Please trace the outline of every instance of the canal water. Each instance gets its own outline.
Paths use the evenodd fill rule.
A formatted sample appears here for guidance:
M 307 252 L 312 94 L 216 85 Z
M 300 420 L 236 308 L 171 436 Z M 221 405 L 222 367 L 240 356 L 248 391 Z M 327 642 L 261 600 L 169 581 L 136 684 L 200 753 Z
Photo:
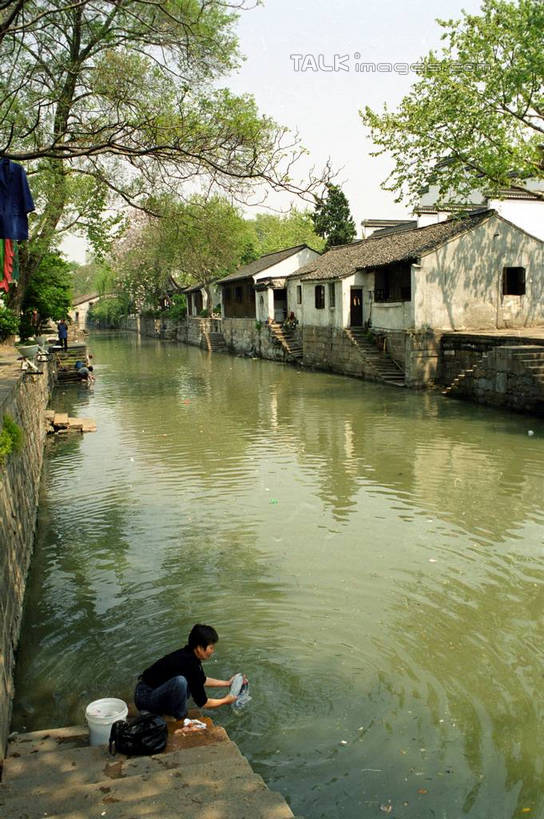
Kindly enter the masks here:
M 544 422 L 446 399 L 262 361 L 207 354 L 198 349 L 124 336 L 97 336 L 90 339 L 98 376 L 94 390 L 72 385 L 55 391 L 53 408 L 96 419 L 97 433 L 50 440 L 42 483 L 38 530 L 18 658 L 13 729 L 29 730 L 83 722 L 84 706 L 94 698 L 113 695 L 130 699 L 136 676 L 147 664 L 181 644 L 194 622 L 212 623 L 221 635 L 215 656 L 205 667 L 209 676 L 224 677 L 241 670 L 250 678 L 252 701 L 240 714 L 227 707 L 212 712 L 269 785 L 285 794 L 295 814 L 307 817 L 474 817 L 544 817 L 544 563 Z

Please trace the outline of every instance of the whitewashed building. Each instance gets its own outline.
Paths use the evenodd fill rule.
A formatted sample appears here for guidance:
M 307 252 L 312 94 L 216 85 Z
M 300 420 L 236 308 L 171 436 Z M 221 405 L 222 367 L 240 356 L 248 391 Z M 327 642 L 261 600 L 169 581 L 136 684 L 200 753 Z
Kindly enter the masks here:
M 374 234 L 368 239 L 332 249 L 308 264 L 290 281 L 290 287 L 299 288 L 300 301 L 295 315 L 303 326 L 346 328 L 366 326 L 383 333 L 412 330 L 474 330 L 539 326 L 544 325 L 544 242 L 505 219 L 492 210 L 483 210 L 462 218 L 455 218 L 421 227 Z
M 292 285 L 292 278 L 300 268 L 318 258 L 320 254 L 306 245 L 303 244 L 264 255 L 217 282 L 222 291 L 222 314 L 224 318 L 252 318 L 263 323 L 270 319 L 282 323 L 291 312 L 297 312 L 297 290 Z

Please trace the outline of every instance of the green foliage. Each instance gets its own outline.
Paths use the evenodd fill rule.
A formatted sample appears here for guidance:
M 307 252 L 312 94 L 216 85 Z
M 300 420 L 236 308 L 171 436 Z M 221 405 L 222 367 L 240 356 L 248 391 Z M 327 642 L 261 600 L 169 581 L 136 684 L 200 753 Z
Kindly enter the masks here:
M 19 332 L 19 317 L 15 311 L 0 304 L 0 341 L 3 341 L 9 337 Z
M 35 334 L 48 319 L 59 320 L 67 316 L 71 305 L 71 295 L 72 273 L 71 265 L 56 251 L 43 254 L 25 293 L 22 305 L 23 316 L 21 320 L 20 333 L 23 339 Z M 37 314 L 37 321 L 32 317 L 35 310 Z
M 121 320 L 129 314 L 128 303 L 123 297 L 117 296 L 103 296 L 89 308 L 88 319 L 90 325 L 101 328 L 117 328 L 121 325 Z
M 253 240 L 248 246 L 245 256 L 241 263 L 246 264 L 263 255 L 301 244 L 306 244 L 316 250 L 321 251 L 326 243 L 315 231 L 311 211 L 301 211 L 293 207 L 287 214 L 277 215 L 265 213 L 257 214 L 248 224 L 253 233 Z
M 185 294 L 181 293 L 175 293 L 171 298 L 171 303 L 169 308 L 163 314 L 168 318 L 174 320 L 179 320 L 185 317 L 187 313 L 187 300 Z
M 219 85 L 240 62 L 235 28 L 241 6 L 211 0 L 80 0 L 76 3 L 60 3 L 55 0 L 7 1 L 0 28 L 0 63 L 10 68 L 0 73 L 0 146 L 7 157 L 23 161 L 32 174 L 30 181 L 40 217 L 33 220 L 32 235 L 42 249 L 50 249 L 57 229 L 69 227 L 86 234 L 99 257 L 109 250 L 109 242 L 121 225 L 111 206 L 143 205 L 151 193 L 172 193 L 198 183 L 240 196 L 260 184 L 300 192 L 289 176 L 293 162 L 303 151 L 296 138 L 269 118 L 261 115 L 251 95 L 235 95 Z
M 416 202 L 422 190 L 430 184 L 437 184 L 441 201 L 467 197 L 472 190 L 485 188 L 489 194 L 499 194 L 502 188 L 525 189 L 525 179 L 544 179 L 543 115 L 544 103 L 544 3 L 538 0 L 484 0 L 480 15 L 471 15 L 465 12 L 460 20 L 438 21 L 443 29 L 444 46 L 440 54 L 431 52 L 420 62 L 419 79 L 396 111 L 392 112 L 385 107 L 379 114 L 366 107 L 362 117 L 379 149 L 374 155 L 385 153 L 392 155 L 395 167 L 383 187 Z
M 325 251 L 331 247 L 352 242 L 356 234 L 355 224 L 351 215 L 348 200 L 338 185 L 326 184 L 327 197 L 320 200 L 311 216 L 316 233 L 326 239 Z
M 11 453 L 20 451 L 23 445 L 24 439 L 24 434 L 22 429 L 9 414 L 5 414 L 3 418 L 2 428 L 0 432 L 0 466 L 3 466 Z
M 248 246 L 250 231 L 239 210 L 223 197 L 215 196 L 210 198 L 194 195 L 185 203 L 170 197 L 162 197 L 149 201 L 150 208 L 161 214 L 160 218 L 141 215 L 137 216 L 118 247 L 113 266 L 117 272 L 116 289 L 124 295 L 134 312 L 155 311 L 168 289 L 169 277 L 174 277 L 177 282 L 187 284 L 199 283 L 208 288 L 214 280 L 235 270 Z

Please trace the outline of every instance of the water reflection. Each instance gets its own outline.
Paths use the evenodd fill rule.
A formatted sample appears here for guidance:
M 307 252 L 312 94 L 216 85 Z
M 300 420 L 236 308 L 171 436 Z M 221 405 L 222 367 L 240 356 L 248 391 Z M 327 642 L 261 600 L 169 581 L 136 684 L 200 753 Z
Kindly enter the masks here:
M 97 435 L 52 441 L 44 475 L 35 557 L 30 578 L 16 684 L 15 727 L 39 728 L 79 720 L 88 699 L 110 693 L 130 697 L 135 675 L 161 651 L 175 647 L 197 619 L 214 623 L 222 637 L 210 676 L 245 669 L 252 681 L 253 704 L 239 719 L 228 710 L 218 717 L 266 779 L 290 798 L 296 813 L 310 817 L 373 817 L 390 798 L 399 816 L 511 817 L 528 807 L 539 815 L 538 779 L 544 758 L 537 742 L 542 719 L 542 549 L 544 534 L 542 462 L 544 422 L 530 420 L 535 436 L 528 439 L 526 418 L 349 379 L 130 338 L 93 339 L 98 379 L 93 393 L 70 387 L 54 396 L 56 409 L 97 418 Z

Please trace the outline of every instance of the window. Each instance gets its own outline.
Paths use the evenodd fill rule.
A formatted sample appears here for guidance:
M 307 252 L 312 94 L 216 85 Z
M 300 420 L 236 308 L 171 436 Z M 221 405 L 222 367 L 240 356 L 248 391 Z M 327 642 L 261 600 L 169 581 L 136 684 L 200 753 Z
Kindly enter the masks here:
M 323 309 L 325 306 L 325 289 L 324 285 L 316 285 L 315 288 L 315 305 L 316 309 Z
M 334 283 L 329 283 L 328 287 L 329 293 L 329 307 L 334 309 L 335 305 L 335 283 L 333 282 Z
M 521 267 L 505 267 L 503 270 L 503 295 L 515 295 L 519 296 L 524 295 L 526 291 L 525 276 L 525 268 Z
M 230 287 L 226 287 L 224 291 L 225 301 L 225 303 L 230 303 L 231 299 L 231 291 Z
M 235 289 L 235 301 L 239 303 L 241 303 L 243 299 L 243 290 L 242 286 L 236 286 Z
M 297 304 L 302 304 L 302 286 L 297 284 L 296 291 Z

